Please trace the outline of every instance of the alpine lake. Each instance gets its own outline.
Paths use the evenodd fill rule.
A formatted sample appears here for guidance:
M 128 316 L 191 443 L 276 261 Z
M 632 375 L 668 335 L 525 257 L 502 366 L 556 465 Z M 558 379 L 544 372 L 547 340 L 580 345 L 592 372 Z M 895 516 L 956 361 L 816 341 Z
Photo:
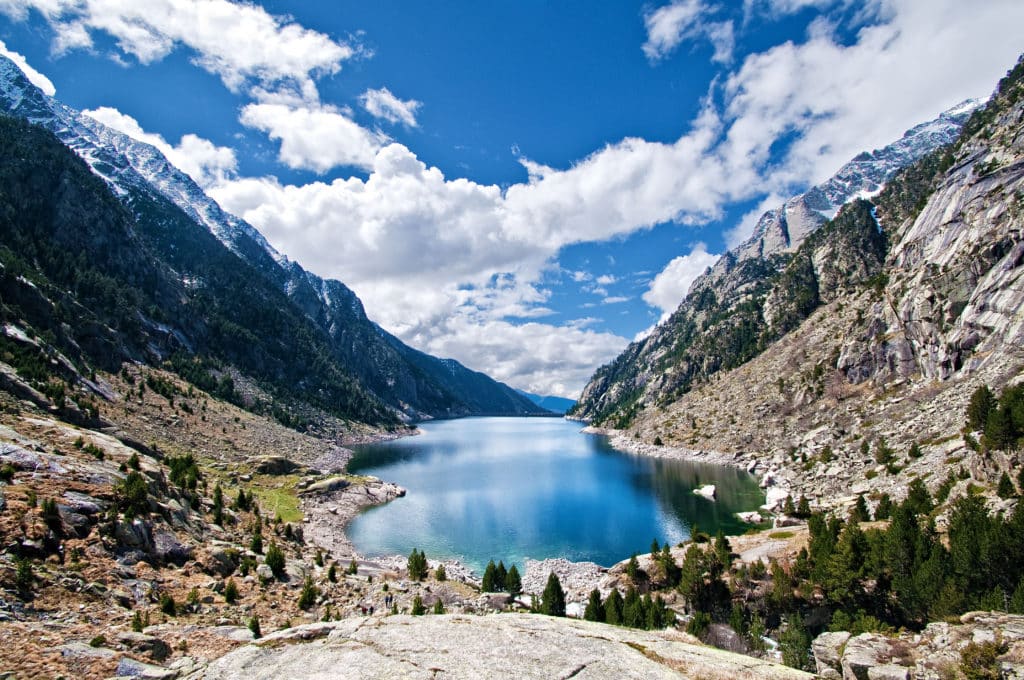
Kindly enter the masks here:
M 523 567 L 523 560 L 562 557 L 574 561 L 591 561 L 606 566 L 650 549 L 652 539 L 678 544 L 697 530 L 714 535 L 720 528 L 727 534 L 742 533 L 750 527 L 736 517 L 737 512 L 756 509 L 765 500 L 754 475 L 729 467 L 635 455 L 615 450 L 605 436 L 582 433 L 580 423 L 557 418 L 470 418 L 421 423 L 422 435 L 357 447 L 348 471 L 396 482 L 407 489 L 407 496 L 362 512 L 346 530 L 357 549 L 367 557 L 409 553 L 416 547 L 432 559 L 457 559 L 480 574 L 489 559 Z M 696 494 L 693 490 L 707 484 L 716 485 L 715 501 Z

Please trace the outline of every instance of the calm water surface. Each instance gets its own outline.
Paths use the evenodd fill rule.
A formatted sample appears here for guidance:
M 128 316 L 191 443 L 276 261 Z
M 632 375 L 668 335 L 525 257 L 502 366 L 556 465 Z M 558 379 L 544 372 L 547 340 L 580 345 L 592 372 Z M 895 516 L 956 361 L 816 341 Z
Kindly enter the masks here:
M 421 424 L 423 435 L 358 448 L 348 469 L 395 482 L 409 490 L 407 496 L 360 514 L 348 528 L 348 535 L 364 555 L 408 554 L 414 547 L 424 550 L 429 558 L 455 558 L 481 572 L 489 558 L 522 565 L 525 557 L 540 559 L 552 557 L 591 561 L 608 566 L 634 553 L 648 551 L 652 538 L 676 543 L 687 538 L 696 525 L 702 531 L 743 532 L 744 526 L 735 516 L 735 512 L 755 509 L 764 499 L 753 476 L 727 467 L 635 456 L 614 450 L 605 437 L 580 433 L 581 424 L 556 418 L 474 418 Z M 716 502 L 694 495 L 693 488 L 709 483 L 717 486 Z

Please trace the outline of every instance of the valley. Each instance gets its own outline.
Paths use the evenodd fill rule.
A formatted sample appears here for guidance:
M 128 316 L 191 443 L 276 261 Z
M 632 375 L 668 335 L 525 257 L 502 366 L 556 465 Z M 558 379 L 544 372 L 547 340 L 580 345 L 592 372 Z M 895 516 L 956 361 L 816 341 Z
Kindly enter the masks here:
M 512 152 L 524 181 L 481 186 L 420 161 L 391 135 L 418 135 L 417 102 L 369 88 L 358 100 L 377 128 L 356 126 L 354 108 L 319 102 L 316 81 L 339 73 L 342 58 L 279 80 L 267 65 L 220 76 L 240 119 L 275 142 L 288 178 L 240 174 L 270 165 L 268 149 L 236 132 L 236 151 L 187 134 L 178 146 L 128 125 L 112 109 L 76 110 L 55 97 L 53 84 L 0 42 L 0 678 L 460 677 L 954 679 L 1022 677 L 1024 670 L 1024 59 L 1020 56 L 987 99 L 966 99 L 886 145 L 854 156 L 828 179 L 790 178 L 759 194 L 722 188 L 712 203 L 655 211 L 664 182 L 642 177 L 642 201 L 587 177 L 579 194 L 551 195 L 586 172 L 628 178 L 677 154 L 701 154 L 699 167 L 724 185 L 742 136 L 745 65 L 724 82 L 715 76 L 691 131 L 673 145 L 627 137 L 561 171 Z M 259 116 L 295 114 L 314 105 L 308 126 L 348 121 L 373 158 L 313 161 L 337 136 L 299 143 Z M 718 256 L 696 241 L 657 273 L 639 264 L 660 247 L 663 230 L 725 218 L 751 225 L 744 239 L 720 227 Z M 304 238 L 330 231 L 330 211 L 359 225 L 334 237 L 345 281 L 312 272 L 270 243 L 290 243 L 331 273 L 288 220 L 309 218 Z M 649 327 L 627 340 L 608 308 L 628 316 L 635 298 L 646 300 Z M 656 42 L 658 9 L 644 9 L 646 69 L 676 48 Z M 253 5 L 221 7 L 269 18 L 272 35 L 319 36 Z M 768 145 L 758 168 L 793 175 L 793 161 Z M 686 287 L 666 310 L 665 276 L 684 264 Z M 800 151 L 805 131 L 791 121 L 773 142 Z M 433 219 L 445 226 L 441 239 L 399 240 L 388 229 L 427 234 Z M 323 213 L 307 191 L 350 191 Z M 204 54 L 187 68 L 220 69 L 229 57 Z M 660 161 L 621 160 L 657 146 Z M 292 212 L 275 214 L 275 194 L 288 194 Z M 807 40 L 824 40 L 824 24 L 810 22 Z M 206 157 L 202 172 L 185 161 L 186 151 Z M 629 224 L 600 232 L 598 216 Z M 672 189 L 711 197 L 710 185 Z M 804 193 L 773 202 L 795 185 Z

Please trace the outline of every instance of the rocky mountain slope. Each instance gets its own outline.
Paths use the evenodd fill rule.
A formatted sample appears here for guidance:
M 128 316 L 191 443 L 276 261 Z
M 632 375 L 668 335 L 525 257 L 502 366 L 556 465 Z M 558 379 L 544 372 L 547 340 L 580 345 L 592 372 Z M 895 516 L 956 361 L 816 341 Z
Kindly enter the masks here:
M 118 201 L 102 200 L 94 224 L 110 222 L 101 211 L 118 211 L 119 230 L 76 245 L 88 248 L 82 253 L 102 274 L 109 262 L 124 269 L 114 285 L 136 286 L 144 278 L 154 279 L 143 292 L 154 295 L 157 286 L 164 297 L 145 299 L 148 307 L 138 315 L 146 321 L 118 340 L 127 358 L 160 361 L 179 349 L 224 361 L 268 385 L 275 385 L 282 396 L 325 393 L 314 405 L 357 420 L 384 422 L 397 412 L 404 418 L 441 417 L 487 414 L 541 414 L 545 412 L 507 387 L 451 361 L 432 360 L 385 333 L 368 319 L 357 296 L 341 282 L 319 278 L 275 251 L 253 227 L 220 209 L 190 178 L 172 166 L 154 147 L 138 142 L 67 107 L 33 87 L 13 63 L 0 56 L 0 107 L 9 114 L 47 129 L 86 163 Z M 56 239 L 68 231 L 66 218 L 75 213 L 80 196 L 69 196 L 70 208 L 51 216 Z M 106 253 L 107 248 L 148 250 L 148 254 L 112 258 Z M 128 347 L 141 333 L 166 340 Z M 174 302 L 189 299 L 188 311 L 175 315 Z M 26 147 L 19 158 L 29 163 L 36 152 Z M 221 310 L 220 322 L 203 317 Z M 347 386 L 331 395 L 337 382 Z M 102 191 L 94 183 L 93 196 Z
M 779 240 L 765 239 L 766 229 L 744 251 L 728 255 L 695 284 L 675 315 L 644 342 L 633 345 L 611 365 L 600 369 L 586 389 L 576 413 L 599 424 L 630 429 L 620 441 L 664 455 L 689 455 L 738 463 L 785 477 L 793 489 L 811 494 L 827 505 L 849 497 L 850 492 L 890 487 L 899 495 L 911 475 L 923 476 L 936 486 L 944 475 L 943 466 L 961 461 L 984 483 L 1012 464 L 1012 456 L 978 457 L 960 437 L 967 400 L 978 384 L 999 388 L 1015 381 L 1021 372 L 1021 285 L 1024 215 L 1024 115 L 1022 64 L 1002 80 L 993 99 L 968 119 L 959 138 L 896 174 L 872 200 L 855 199 L 788 253 Z M 896 462 L 883 467 L 871 453 L 881 440 L 898 454 Z M 913 458 L 902 456 L 914 442 L 919 445 Z
M 969 100 L 945 112 L 934 120 L 909 129 L 902 138 L 880 150 L 862 153 L 841 168 L 832 178 L 761 216 L 750 238 L 723 256 L 708 272 L 698 278 L 676 312 L 648 337 L 629 346 L 614 362 L 597 370 L 571 414 L 599 424 L 627 423 L 638 399 L 647 403 L 670 400 L 687 390 L 694 380 L 701 380 L 721 369 L 734 368 L 761 351 L 772 339 L 791 329 L 817 300 L 818 291 L 807 291 L 804 298 L 794 299 L 782 310 L 762 309 L 761 299 L 773 287 L 784 292 L 777 279 L 790 262 L 806 239 L 838 214 L 839 209 L 852 201 L 877 194 L 888 180 L 900 169 L 956 139 L 965 120 L 981 103 Z M 871 234 L 872 230 L 862 218 L 854 227 L 862 227 L 861 242 L 853 243 L 841 254 L 866 261 L 844 263 L 836 268 L 854 267 L 861 277 L 878 262 L 882 241 Z M 784 286 L 806 277 L 804 268 L 794 267 Z M 850 276 L 839 270 L 834 281 L 822 281 L 824 289 Z M 720 340 L 712 339 L 720 332 L 725 333 Z

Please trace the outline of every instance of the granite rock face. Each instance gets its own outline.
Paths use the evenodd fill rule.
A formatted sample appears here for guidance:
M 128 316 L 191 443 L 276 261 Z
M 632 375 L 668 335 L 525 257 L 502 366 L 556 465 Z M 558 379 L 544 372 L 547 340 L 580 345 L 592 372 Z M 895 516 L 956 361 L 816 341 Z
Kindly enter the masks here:
M 354 619 L 338 622 L 312 624 L 275 633 L 221 657 L 190 677 L 194 680 L 224 678 L 367 678 L 371 677 L 432 678 L 512 678 L 547 680 L 552 678 L 611 679 L 645 679 L 697 677 L 712 679 L 811 678 L 810 674 L 756 659 L 701 646 L 680 633 L 635 631 L 606 625 L 533 615 L 445 616 L 412 617 L 403 615 L 376 619 Z
M 904 633 L 894 636 L 866 633 L 851 637 L 849 633 L 824 633 L 814 640 L 812 648 L 819 676 L 847 680 L 895 680 L 899 679 L 934 680 L 955 676 L 962 659 L 961 653 L 969 644 L 999 641 L 1006 647 L 996 660 L 1004 677 L 1024 677 L 1024 664 L 1019 663 L 1024 649 L 1024 616 L 1003 614 L 995 612 L 973 612 L 962 615 L 959 623 L 931 623 L 920 633 Z

